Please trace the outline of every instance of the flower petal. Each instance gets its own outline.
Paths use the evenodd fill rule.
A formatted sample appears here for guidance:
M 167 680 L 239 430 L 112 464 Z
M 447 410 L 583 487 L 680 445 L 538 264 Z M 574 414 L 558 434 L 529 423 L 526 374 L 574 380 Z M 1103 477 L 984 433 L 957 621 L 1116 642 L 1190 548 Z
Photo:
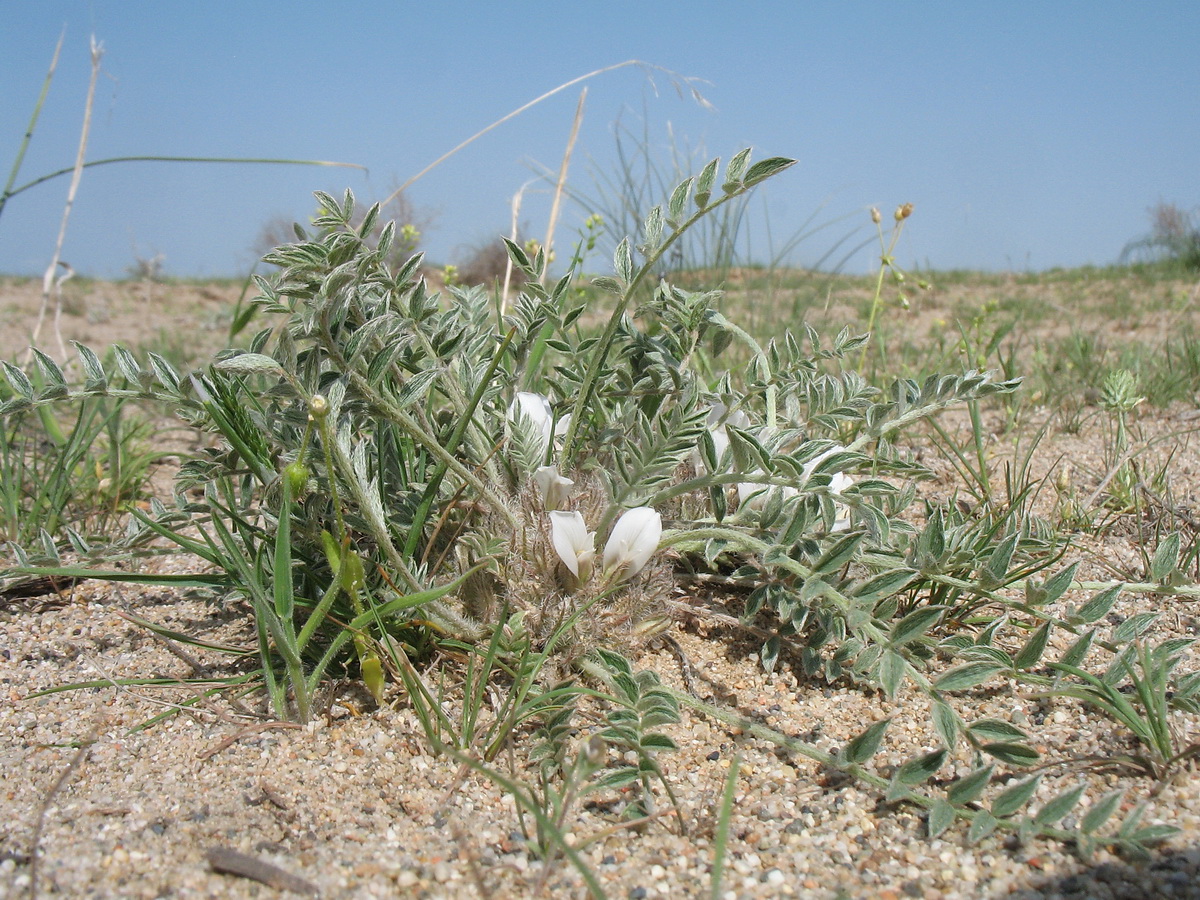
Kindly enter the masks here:
M 603 566 L 606 576 L 616 581 L 622 581 L 632 577 L 644 567 L 652 555 L 657 551 L 662 532 L 661 514 L 649 507 L 638 507 L 626 511 L 617 521 L 606 544 L 603 557 Z
M 553 547 L 568 570 L 577 578 L 586 578 L 586 574 L 580 575 L 584 571 L 590 573 L 591 564 L 595 554 L 594 545 L 595 534 L 589 532 L 579 511 L 555 511 L 549 512 L 551 523 L 551 539 Z

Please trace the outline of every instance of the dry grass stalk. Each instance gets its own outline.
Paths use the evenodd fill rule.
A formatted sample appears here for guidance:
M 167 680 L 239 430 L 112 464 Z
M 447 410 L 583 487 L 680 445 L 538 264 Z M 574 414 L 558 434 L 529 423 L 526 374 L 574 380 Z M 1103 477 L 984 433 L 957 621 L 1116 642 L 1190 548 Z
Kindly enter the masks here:
M 548 265 L 553 249 L 554 237 L 561 205 L 561 201 L 564 194 L 569 165 L 583 116 L 583 112 L 587 95 L 586 86 L 581 92 L 568 141 L 558 175 L 548 221 L 546 237 L 543 245 Z M 545 271 L 542 275 L 542 282 L 545 283 Z
M 55 301 L 55 332 L 60 353 L 65 360 L 67 353 L 61 332 L 61 284 L 74 274 L 69 265 L 60 261 L 69 218 L 81 179 L 85 161 L 96 88 L 104 47 L 92 36 L 90 40 L 91 54 L 91 72 L 78 151 L 53 257 L 43 276 L 42 302 L 37 321 L 31 336 L 31 346 L 37 345 L 52 293 Z M 54 275 L 61 263 L 67 273 L 55 281 Z

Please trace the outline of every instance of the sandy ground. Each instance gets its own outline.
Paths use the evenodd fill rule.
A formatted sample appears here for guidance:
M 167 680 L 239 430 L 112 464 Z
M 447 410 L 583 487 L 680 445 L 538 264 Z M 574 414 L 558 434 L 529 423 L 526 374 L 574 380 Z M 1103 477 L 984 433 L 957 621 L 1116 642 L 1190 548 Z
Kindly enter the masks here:
M 350 689 L 335 695 L 321 720 L 301 728 L 261 717 L 252 697 L 239 704 L 209 698 L 147 730 L 131 730 L 201 693 L 197 687 L 120 687 L 120 679 L 156 675 L 170 680 L 227 675 L 238 670 L 228 657 L 189 648 L 183 653 L 120 616 L 125 611 L 209 640 L 250 646 L 243 608 L 180 594 L 84 582 L 61 594 L 0 598 L 0 881 L 0 898 L 36 897 L 472 897 L 587 896 L 579 874 L 561 859 L 547 871 L 529 849 L 515 803 L 494 784 L 431 752 L 402 696 L 377 710 Z M 572 841 L 610 898 L 708 897 L 718 800 L 736 754 L 741 757 L 722 897 L 1014 898 L 1200 897 L 1200 776 L 1194 764 L 1163 785 L 1125 774 L 1095 771 L 1072 759 L 1133 749 L 1126 732 L 1071 700 L 1040 701 L 1022 690 L 971 691 L 956 700 L 968 718 L 991 716 L 1027 726 L 1046 760 L 1065 763 L 1047 770 L 1033 806 L 1081 780 L 1088 785 L 1083 806 L 1115 787 L 1128 787 L 1125 809 L 1146 801 L 1145 822 L 1169 822 L 1184 830 L 1137 866 L 1104 852 L 1086 864 L 1060 843 L 992 836 L 972 846 L 960 826 L 931 842 L 915 810 L 880 808 L 878 792 L 843 780 L 744 731 L 685 712 L 681 723 L 665 729 L 682 748 L 661 758 L 682 815 L 666 816 L 639 832 L 619 827 L 622 793 L 600 793 L 581 806 L 567 822 Z M 774 674 L 763 674 L 746 637 L 711 617 L 712 597 L 690 589 L 681 599 L 698 613 L 681 616 L 674 632 L 693 677 L 684 679 L 680 654 L 660 643 L 636 648 L 633 660 L 675 686 L 723 703 L 752 719 L 831 751 L 886 714 L 896 717 L 873 764 L 884 769 L 937 745 L 923 701 L 909 691 L 894 705 L 875 693 L 805 680 L 795 659 L 783 658 Z M 93 322 L 92 301 L 64 319 L 63 334 L 97 344 L 113 334 L 129 345 L 130 315 L 148 343 L 160 340 L 158 327 L 183 332 L 191 342 L 220 344 L 236 287 L 194 297 L 195 307 L 162 325 L 153 292 L 174 286 L 110 286 L 109 319 Z M 1191 408 L 1144 412 L 1138 424 L 1145 436 L 1167 435 L 1144 454 L 1147 466 L 1173 452 L 1170 517 L 1186 532 L 1200 516 L 1200 457 L 1188 435 L 1198 421 Z M 1051 433 L 1039 448 L 1036 475 L 1069 459 L 1078 495 L 1087 496 L 1104 476 L 1102 421 L 1091 417 L 1078 434 Z M 1141 569 L 1139 531 L 1116 522 L 1102 537 L 1079 536 L 1066 559 L 1080 559 L 1082 577 L 1133 579 Z M 1198 604 L 1126 595 L 1112 612 L 1111 623 L 1148 608 L 1162 609 L 1152 637 L 1200 635 Z M 36 697 L 37 692 L 85 680 L 97 686 Z M 497 768 L 528 777 L 519 752 Z M 1180 716 L 1179 729 L 1200 740 L 1200 721 Z M 944 769 L 947 776 L 970 768 L 963 753 Z M 0 295 L 0 311 L 19 305 L 8 285 Z M 943 493 L 952 484 L 949 470 L 926 490 Z M 151 564 L 186 570 L 189 560 L 169 557 Z M 1056 493 L 1048 484 L 1038 502 L 1052 513 Z M 1193 672 L 1200 662 L 1193 649 L 1182 669 Z M 1078 604 L 1084 596 L 1069 593 L 1060 604 Z M 585 719 L 577 738 L 581 747 L 589 735 Z

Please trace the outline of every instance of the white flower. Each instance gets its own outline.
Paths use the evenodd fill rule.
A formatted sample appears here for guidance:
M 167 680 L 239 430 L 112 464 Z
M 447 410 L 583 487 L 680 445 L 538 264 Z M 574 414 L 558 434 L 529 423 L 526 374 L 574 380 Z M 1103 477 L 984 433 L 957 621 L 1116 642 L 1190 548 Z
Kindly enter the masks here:
M 551 520 L 551 538 L 553 547 L 568 570 L 581 583 L 591 575 L 596 552 L 594 548 L 595 534 L 588 531 L 580 512 L 574 511 L 568 512 L 555 510 L 549 513 Z
M 533 477 L 535 483 L 538 487 L 543 501 L 543 507 L 547 510 L 558 510 L 569 497 L 575 482 L 561 475 L 556 466 L 541 466 L 534 472 Z
M 781 491 L 785 500 L 797 495 L 800 491 L 790 486 L 773 486 L 750 482 L 737 484 L 739 505 L 752 509 L 762 509 L 768 496 L 775 491 Z M 805 464 L 802 470 L 802 480 L 806 483 L 821 462 L 832 455 L 847 450 L 843 445 L 834 445 Z M 854 484 L 853 477 L 837 471 L 831 474 L 828 489 L 830 495 L 836 496 Z M 839 532 L 848 530 L 850 526 L 850 512 L 844 504 L 834 502 L 836 515 L 832 531 Z M 754 475 L 762 475 L 761 470 L 755 470 Z
M 661 514 L 648 507 L 638 507 L 626 511 L 616 522 L 604 549 L 603 566 L 606 577 L 617 582 L 627 580 L 639 572 L 657 550 L 662 531 Z

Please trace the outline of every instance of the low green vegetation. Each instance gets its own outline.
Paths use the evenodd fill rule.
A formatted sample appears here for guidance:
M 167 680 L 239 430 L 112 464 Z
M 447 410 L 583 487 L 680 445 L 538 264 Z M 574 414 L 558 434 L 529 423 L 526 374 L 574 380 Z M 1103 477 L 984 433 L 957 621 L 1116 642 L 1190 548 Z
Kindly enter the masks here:
M 465 285 L 430 294 L 417 256 L 395 259 L 396 228 L 344 198 L 320 194 L 313 225 L 265 257 L 276 274 L 256 279 L 248 342 L 186 373 L 159 354 L 78 348 L 79 381 L 42 353 L 27 368 L 7 363 L 0 514 L 16 559 L 8 575 L 73 575 L 204 589 L 253 623 L 257 653 L 228 686 L 244 702 L 258 695 L 263 715 L 306 722 L 332 679 L 352 679 L 373 702 L 410 705 L 433 747 L 512 792 L 535 853 L 576 866 L 595 895 L 602 891 L 563 831 L 570 810 L 593 792 L 629 788 L 624 823 L 686 829 L 661 768 L 681 706 L 730 724 L 875 789 L 882 801 L 923 809 L 930 836 L 961 826 L 974 841 L 1000 830 L 1141 854 L 1173 832 L 1109 795 L 1084 804 L 1082 784 L 1033 804 L 1043 758 L 1033 726 L 973 714 L 972 691 L 1015 688 L 1087 703 L 1131 734 L 1141 750 L 1109 761 L 1160 782 L 1197 754 L 1171 727 L 1174 716 L 1200 708 L 1200 678 L 1184 664 L 1191 639 L 1152 643 L 1146 636 L 1166 603 L 1196 600 L 1197 533 L 1184 520 L 1156 517 L 1142 571 L 1083 583 L 1070 550 L 1074 530 L 1146 522 L 1154 500 L 1170 505 L 1167 472 L 1148 472 L 1137 453 L 1151 442 L 1134 415 L 1143 402 L 1195 401 L 1200 355 L 1190 331 L 1176 327 L 1158 341 L 1100 342 L 1072 330 L 1094 303 L 1138 317 L 1191 314 L 1180 283 L 1143 269 L 987 280 L 901 272 L 891 259 L 910 206 L 877 223 L 883 258 L 877 278 L 856 279 L 770 269 L 661 274 L 688 231 L 740 204 L 752 189 L 793 163 L 740 152 L 670 186 L 615 249 L 611 273 L 585 280 L 577 267 L 552 277 L 543 251 L 506 245 L 524 288 L 506 307 L 496 292 Z M 634 646 L 675 626 L 674 586 L 697 583 L 735 587 L 763 667 L 792 658 L 812 685 L 849 683 L 925 709 L 939 744 L 892 768 L 874 764 L 892 717 L 884 716 L 832 754 L 668 685 L 629 662 Z M 1062 482 L 1051 513 L 1034 503 L 1046 481 L 1032 474 L 1042 431 L 1028 423 L 1045 412 L 1064 423 L 1095 415 L 1107 424 L 1106 479 L 1091 497 Z M 173 494 L 138 504 L 151 442 L 116 413 L 143 403 L 167 404 L 211 439 L 183 461 Z M 157 575 L 124 565 L 164 545 L 197 560 L 193 575 Z M 946 496 L 920 491 L 933 465 L 915 447 L 949 467 L 957 487 Z M 1114 626 L 1106 619 L 1119 599 L 1134 596 L 1144 608 Z M 37 426 L 60 429 L 49 457 L 33 450 Z M 1011 450 L 1002 473 L 994 453 L 996 416 Z M 1032 334 L 1025 324 L 1060 317 L 1060 334 Z M 968 761 L 967 774 L 948 775 L 950 760 Z M 1150 301 L 1123 298 L 1133 280 Z M 502 749 L 528 765 L 500 767 Z M 596 728 L 576 730 L 585 709 Z

